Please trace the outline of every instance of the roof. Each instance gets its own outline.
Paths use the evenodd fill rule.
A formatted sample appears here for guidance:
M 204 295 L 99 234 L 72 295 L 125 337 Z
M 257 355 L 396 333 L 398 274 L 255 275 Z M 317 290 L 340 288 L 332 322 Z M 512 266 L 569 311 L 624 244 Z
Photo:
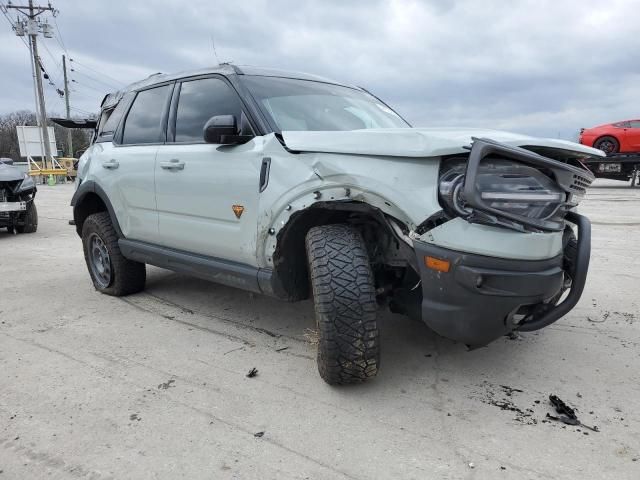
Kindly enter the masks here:
M 241 66 L 228 63 L 224 63 L 216 66 L 201 69 L 184 71 L 168 74 L 159 73 L 153 74 L 146 78 L 128 85 L 121 90 L 106 95 L 102 103 L 103 108 L 111 105 L 115 105 L 125 93 L 161 83 L 185 78 L 217 73 L 223 75 L 248 75 L 259 76 L 280 77 L 323 82 L 338 85 L 349 86 L 349 85 L 319 76 L 306 73 L 244 65 Z

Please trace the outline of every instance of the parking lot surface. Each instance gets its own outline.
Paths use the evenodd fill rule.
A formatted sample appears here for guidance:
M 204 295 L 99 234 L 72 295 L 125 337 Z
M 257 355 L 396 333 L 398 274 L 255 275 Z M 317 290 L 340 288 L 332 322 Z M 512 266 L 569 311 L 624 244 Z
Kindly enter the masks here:
M 383 349 L 380 375 L 370 383 L 339 389 L 324 384 L 316 372 L 312 303 L 290 304 L 149 267 L 146 292 L 117 299 L 96 293 L 89 280 L 78 235 L 68 223 L 73 185 L 40 186 L 36 200 L 40 216 L 39 232 L 29 235 L 0 234 L 0 479 L 141 479 L 308 478 L 312 479 L 539 478 L 639 479 L 640 471 L 640 190 L 615 181 L 597 181 L 580 209 L 593 221 L 593 254 L 587 287 L 578 308 L 546 330 L 502 339 L 475 351 L 437 336 L 423 325 L 389 313 L 381 313 Z M 554 393 L 576 409 L 583 426 L 568 426 L 546 418 L 555 414 L 547 399 Z M 259 371 L 256 377 L 245 376 L 252 367 Z

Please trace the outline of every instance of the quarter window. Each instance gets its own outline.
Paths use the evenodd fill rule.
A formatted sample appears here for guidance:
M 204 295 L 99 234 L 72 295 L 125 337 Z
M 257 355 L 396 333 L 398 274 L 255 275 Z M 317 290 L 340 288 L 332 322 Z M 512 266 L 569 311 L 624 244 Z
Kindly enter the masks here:
M 640 128 L 640 120 L 634 120 L 629 122 L 631 128 Z
M 163 140 L 162 135 L 162 122 L 167 100 L 170 90 L 170 85 L 166 85 L 160 87 L 144 90 L 138 93 L 128 114 L 125 121 L 122 144 L 140 144 L 157 143 Z
M 115 108 L 110 110 L 103 110 L 99 124 L 98 135 L 98 142 L 107 141 L 111 141 L 112 138 L 130 102 L 133 93 L 130 92 L 122 97 Z
M 205 78 L 207 79 L 194 80 L 182 83 L 176 115 L 175 142 L 203 143 L 203 129 L 205 124 L 212 116 L 221 115 L 234 115 L 238 122 L 241 123 L 242 108 L 240 99 L 234 90 L 225 82 L 217 78 Z

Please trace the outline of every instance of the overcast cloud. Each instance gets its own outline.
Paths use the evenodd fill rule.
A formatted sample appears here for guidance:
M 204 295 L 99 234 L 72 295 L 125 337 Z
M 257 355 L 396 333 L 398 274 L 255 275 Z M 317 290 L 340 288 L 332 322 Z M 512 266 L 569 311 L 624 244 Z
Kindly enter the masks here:
M 273 0 L 190 0 L 186 2 L 163 0 L 131 1 L 51 0 L 60 11 L 57 21 L 63 42 L 75 62 L 71 98 L 74 114 L 97 110 L 104 93 L 156 72 L 172 72 L 217 64 L 210 39 L 214 36 L 218 60 L 309 72 L 365 87 L 391 104 L 415 126 L 480 126 L 554 137 L 575 138 L 578 128 L 623 119 L 640 118 L 640 6 L 637 0 L 581 1 L 434 0 L 428 1 L 390 0 L 329 1 Z M 2 66 L 0 81 L 0 112 L 35 108 L 28 51 L 4 19 L 0 25 L 0 50 Z M 56 86 L 63 87 L 59 60 L 63 51 L 57 39 L 41 39 L 41 57 Z M 48 112 L 64 113 L 63 104 L 52 87 L 46 86 Z

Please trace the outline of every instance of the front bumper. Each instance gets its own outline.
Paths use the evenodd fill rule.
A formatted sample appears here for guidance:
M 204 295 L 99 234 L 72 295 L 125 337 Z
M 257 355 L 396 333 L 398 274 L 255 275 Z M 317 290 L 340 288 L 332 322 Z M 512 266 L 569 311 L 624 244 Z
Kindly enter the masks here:
M 482 346 L 514 330 L 531 331 L 545 327 L 563 316 L 575 306 L 583 292 L 590 256 L 590 224 L 587 218 L 572 212 L 567 215 L 567 220 L 578 225 L 578 246 L 573 271 L 565 272 L 564 255 L 545 260 L 536 261 L 503 259 L 454 251 L 418 241 L 414 242 L 422 283 L 422 319 L 429 327 L 442 336 L 473 346 Z M 450 265 L 449 272 L 441 272 L 427 267 L 424 260 L 426 256 L 448 261 Z M 572 278 L 570 292 L 563 301 L 556 305 L 557 297 L 563 287 L 567 273 Z

